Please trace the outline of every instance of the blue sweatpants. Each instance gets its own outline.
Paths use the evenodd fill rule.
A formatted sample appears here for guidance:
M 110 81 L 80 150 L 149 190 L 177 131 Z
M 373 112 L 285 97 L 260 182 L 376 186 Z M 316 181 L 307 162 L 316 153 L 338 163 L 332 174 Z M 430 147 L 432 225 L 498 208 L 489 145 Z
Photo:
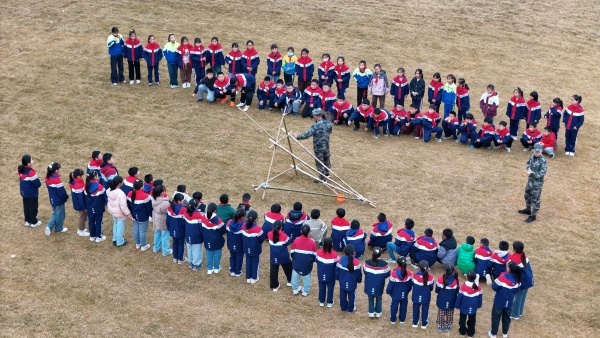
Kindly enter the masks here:
M 246 255 L 246 279 L 252 279 L 257 280 L 259 277 L 259 260 L 260 256 L 254 256 Z

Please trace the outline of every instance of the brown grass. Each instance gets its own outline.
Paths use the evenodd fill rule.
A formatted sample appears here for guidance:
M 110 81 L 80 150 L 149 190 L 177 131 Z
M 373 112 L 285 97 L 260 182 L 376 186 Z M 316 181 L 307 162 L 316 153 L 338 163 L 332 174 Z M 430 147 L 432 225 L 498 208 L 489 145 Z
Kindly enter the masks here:
M 525 156 L 516 145 L 514 153 L 471 151 L 452 142 L 425 144 L 406 137 L 373 140 L 372 136 L 337 127 L 332 137 L 332 161 L 337 172 L 362 194 L 378 202 L 378 210 L 353 202 L 344 203 L 350 217 L 370 225 L 377 212 L 386 212 L 396 225 L 407 217 L 415 218 L 418 233 L 431 226 L 439 239 L 442 228 L 453 227 L 460 242 L 467 235 L 490 238 L 494 248 L 500 240 L 523 240 L 535 271 L 536 285 L 528 295 L 525 318 L 512 324 L 511 337 L 598 336 L 598 232 L 598 109 L 597 90 L 598 68 L 597 3 L 574 1 L 521 2 L 505 1 L 402 2 L 378 1 L 344 3 L 305 1 L 301 6 L 270 2 L 204 1 L 195 5 L 179 1 L 116 2 L 104 5 L 79 1 L 5 1 L 0 4 L 1 20 L 0 104 L 2 244 L 0 248 L 0 336 L 305 336 L 318 330 L 331 336 L 391 335 L 403 331 L 415 336 L 434 335 L 434 325 L 425 332 L 388 325 L 389 298 L 384 298 L 384 318 L 377 321 L 366 318 L 366 296 L 358 289 L 358 315 L 342 315 L 337 307 L 326 311 L 317 306 L 316 285 L 308 298 L 293 298 L 288 289 L 274 295 L 268 288 L 268 254 L 262 255 L 262 279 L 255 287 L 225 274 L 209 276 L 173 264 L 170 259 L 132 249 L 116 250 L 108 243 L 93 245 L 73 233 L 45 238 L 42 229 L 23 228 L 15 169 L 23 153 L 33 154 L 39 170 L 52 160 L 63 163 L 63 178 L 72 169 L 84 166 L 92 149 L 113 152 L 121 172 L 134 165 L 165 180 L 168 189 L 185 182 L 191 191 L 202 190 L 209 202 L 225 191 L 236 199 L 264 178 L 270 154 L 265 136 L 235 109 L 194 103 L 187 89 L 168 90 L 167 69 L 162 64 L 162 87 L 110 85 L 105 40 L 111 26 L 136 29 L 143 42 L 148 34 L 155 34 L 163 46 L 168 33 L 205 39 L 217 34 L 225 46 L 252 38 L 263 58 L 260 75 L 267 69 L 264 60 L 269 45 L 308 47 L 316 60 L 322 52 L 344 55 L 352 68 L 364 57 L 370 65 L 379 61 L 390 74 L 396 67 L 423 68 L 427 82 L 434 71 L 465 77 L 472 88 L 472 105 L 491 81 L 500 92 L 503 108 L 513 87 L 539 91 L 544 107 L 557 95 L 566 101 L 575 92 L 583 96 L 588 119 L 580 135 L 577 157 L 550 159 L 539 221 L 527 226 L 515 211 L 522 206 Z M 264 212 L 271 203 L 281 202 L 287 210 L 295 200 L 303 200 L 306 211 L 318 206 L 325 220 L 333 218 L 336 199 L 269 191 L 264 202 L 254 193 L 254 207 Z M 493 294 L 486 286 L 484 305 L 478 317 L 478 337 L 487 333 Z M 250 110 L 260 122 L 275 131 L 279 119 L 272 114 Z M 287 176 L 286 186 L 319 191 L 308 179 Z M 42 188 L 40 218 L 46 222 L 51 215 L 45 192 Z M 292 131 L 307 129 L 308 120 L 288 119 Z M 69 203 L 67 225 L 74 231 L 76 220 Z M 106 218 L 105 234 L 111 235 L 110 221 Z M 437 266 L 432 273 L 438 277 L 442 271 Z M 228 268 L 228 253 L 222 260 Z M 436 313 L 432 302 L 432 324 Z M 125 235 L 131 238 L 129 223 Z

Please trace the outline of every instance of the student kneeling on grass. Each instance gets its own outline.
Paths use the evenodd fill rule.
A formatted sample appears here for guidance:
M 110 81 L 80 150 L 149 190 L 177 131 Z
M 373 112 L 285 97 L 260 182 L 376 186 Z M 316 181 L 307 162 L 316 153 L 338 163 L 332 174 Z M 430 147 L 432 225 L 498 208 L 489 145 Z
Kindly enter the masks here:
M 507 127 L 507 122 L 501 120 L 497 129 L 496 130 L 495 136 L 493 141 L 496 149 L 503 144 L 506 152 L 511 152 L 511 147 L 514 140 L 512 136 L 511 136 Z
M 309 236 L 310 230 L 310 226 L 304 224 L 301 229 L 301 236 L 295 239 L 291 247 L 292 265 L 293 269 L 292 274 L 292 290 L 294 295 L 297 295 L 302 290 L 302 296 L 307 297 L 311 287 L 311 273 L 317 250 L 315 242 Z M 300 286 L 300 278 L 302 278 L 302 286 Z
M 409 256 L 413 246 L 415 242 L 415 234 L 413 230 L 414 225 L 414 221 L 408 217 L 405 221 L 405 227 L 398 230 L 395 238 L 395 242 L 391 242 L 391 241 L 387 243 L 387 250 L 390 257 L 387 262 L 391 264 L 396 262 L 395 254 L 397 254 L 401 257 L 406 258 L 410 262 Z

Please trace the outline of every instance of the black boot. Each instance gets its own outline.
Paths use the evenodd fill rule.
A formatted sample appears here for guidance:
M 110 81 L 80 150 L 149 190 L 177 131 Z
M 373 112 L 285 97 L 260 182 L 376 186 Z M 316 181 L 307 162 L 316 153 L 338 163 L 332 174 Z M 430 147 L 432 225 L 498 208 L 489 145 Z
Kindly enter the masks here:
M 527 215 L 531 215 L 531 209 L 529 206 L 524 209 L 518 210 L 518 213 Z
M 535 221 L 536 220 L 536 216 L 534 215 L 530 215 L 525 221 L 526 223 L 530 223 Z

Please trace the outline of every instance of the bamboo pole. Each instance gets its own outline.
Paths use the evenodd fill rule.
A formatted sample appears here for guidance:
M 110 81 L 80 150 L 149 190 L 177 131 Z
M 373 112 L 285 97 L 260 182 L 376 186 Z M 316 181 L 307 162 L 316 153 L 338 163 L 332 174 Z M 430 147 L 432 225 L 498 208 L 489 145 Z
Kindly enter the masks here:
M 276 148 L 274 148 L 272 152 L 272 154 L 266 180 L 266 183 L 268 183 L 270 177 L 273 164 L 276 153 Z M 284 120 L 284 118 L 283 116 L 280 122 L 279 127 L 279 128 L 277 132 L 277 139 L 279 139 L 280 134 L 281 126 Z M 266 196 L 266 190 L 264 190 L 262 196 L 262 200 L 264 200 Z
M 267 181 L 265 181 L 258 185 L 252 185 L 257 188 L 253 190 L 255 190 L 255 191 L 264 186 L 267 186 L 269 182 L 270 182 L 283 175 L 294 168 L 291 167 L 272 177 Z
M 334 197 L 338 197 L 337 195 L 325 193 L 312 192 L 301 190 L 285 188 L 266 186 L 267 187 L 263 187 L 263 189 L 267 189 L 284 191 L 301 193 L 313 195 L 325 196 Z M 362 201 L 361 199 L 354 197 L 344 197 L 345 199 Z
M 287 137 L 290 153 L 293 153 L 289 134 L 285 120 L 285 114 L 282 119 L 285 130 L 285 135 L 286 133 Z M 298 172 L 294 156 L 292 156 L 292 160 L 295 171 L 296 177 L 298 174 Z M 279 134 L 279 131 L 278 132 Z

